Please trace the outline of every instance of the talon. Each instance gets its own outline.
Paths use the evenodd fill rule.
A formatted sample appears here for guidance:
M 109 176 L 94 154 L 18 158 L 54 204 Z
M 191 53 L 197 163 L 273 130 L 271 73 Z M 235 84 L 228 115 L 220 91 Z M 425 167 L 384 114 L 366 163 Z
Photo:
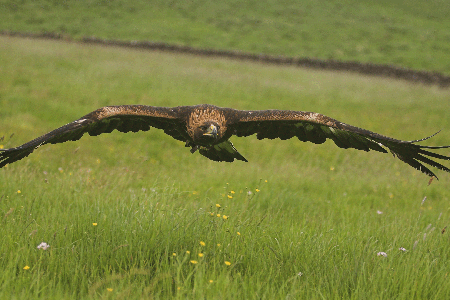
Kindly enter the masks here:
M 197 146 L 196 144 L 195 147 L 194 145 L 190 151 L 191 153 L 195 153 L 199 148 L 198 144 Z

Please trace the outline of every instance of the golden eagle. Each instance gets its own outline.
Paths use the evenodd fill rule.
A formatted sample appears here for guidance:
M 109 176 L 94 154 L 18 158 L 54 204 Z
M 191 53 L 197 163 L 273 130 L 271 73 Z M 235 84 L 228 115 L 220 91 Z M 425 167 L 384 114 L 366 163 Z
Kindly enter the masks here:
M 247 161 L 234 147 L 229 138 L 233 135 L 240 137 L 256 134 L 258 139 L 270 139 L 279 138 L 284 140 L 296 137 L 302 141 L 308 141 L 318 144 L 324 143 L 327 138 L 333 140 L 336 145 L 341 148 L 354 148 L 365 151 L 374 150 L 387 153 L 386 147 L 392 154 L 411 166 L 432 177 L 437 176 L 424 165 L 424 163 L 450 173 L 450 169 L 429 158 L 450 160 L 450 157 L 428 151 L 430 149 L 450 148 L 450 146 L 423 146 L 415 144 L 428 138 L 411 141 L 404 141 L 395 139 L 343 123 L 318 113 L 298 111 L 280 110 L 246 111 L 204 104 L 193 106 L 182 106 L 170 108 L 135 105 L 107 106 L 94 111 L 75 121 L 63 126 L 18 147 L 0 150 L 0 168 L 8 164 L 19 160 L 27 156 L 40 146 L 49 143 L 61 143 L 80 139 L 84 133 L 94 136 L 104 133 L 109 133 L 116 129 L 121 132 L 130 132 L 147 131 L 151 127 L 162 129 L 167 134 L 178 140 L 185 142 L 187 147 L 191 147 L 191 153 L 198 152 L 211 160 L 231 162 L 238 160 Z

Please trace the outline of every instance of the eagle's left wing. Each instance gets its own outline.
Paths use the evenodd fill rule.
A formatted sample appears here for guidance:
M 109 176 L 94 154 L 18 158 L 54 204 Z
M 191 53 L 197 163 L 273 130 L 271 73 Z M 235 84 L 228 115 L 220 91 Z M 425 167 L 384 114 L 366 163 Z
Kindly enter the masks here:
M 302 141 L 309 141 L 318 144 L 324 143 L 327 139 L 331 139 L 339 148 L 353 148 L 366 151 L 373 150 L 385 153 L 389 152 L 383 147 L 386 147 L 393 154 L 406 163 L 418 170 L 430 176 L 437 176 L 424 165 L 424 163 L 450 173 L 450 169 L 439 163 L 429 158 L 430 157 L 439 159 L 450 160 L 450 157 L 425 150 L 426 149 L 433 149 L 450 148 L 450 146 L 424 146 L 415 144 L 426 139 L 411 141 L 404 141 L 395 139 L 337 121 L 321 114 L 309 112 L 278 110 L 254 111 L 241 111 L 235 110 L 230 113 L 231 117 L 228 126 L 234 135 L 239 136 L 247 136 L 256 134 L 258 139 L 262 139 L 266 138 L 270 139 L 279 138 L 283 140 L 295 137 Z

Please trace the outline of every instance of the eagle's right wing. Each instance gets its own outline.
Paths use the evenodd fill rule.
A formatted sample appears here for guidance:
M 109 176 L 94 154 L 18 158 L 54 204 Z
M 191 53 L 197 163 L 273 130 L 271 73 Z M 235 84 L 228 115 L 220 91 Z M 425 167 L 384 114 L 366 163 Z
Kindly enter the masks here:
M 121 106 L 110 106 L 104 107 L 92 112 L 77 120 L 67 124 L 20 146 L 13 148 L 0 150 L 0 168 L 6 165 L 19 160 L 31 154 L 34 150 L 42 145 L 50 143 L 53 144 L 79 140 L 86 133 L 92 136 L 96 136 L 103 133 L 109 133 L 116 129 L 121 132 L 130 132 L 146 131 L 153 127 L 163 129 L 165 133 L 181 141 L 186 141 L 184 120 L 179 119 L 176 108 L 156 107 L 140 105 L 123 105 Z

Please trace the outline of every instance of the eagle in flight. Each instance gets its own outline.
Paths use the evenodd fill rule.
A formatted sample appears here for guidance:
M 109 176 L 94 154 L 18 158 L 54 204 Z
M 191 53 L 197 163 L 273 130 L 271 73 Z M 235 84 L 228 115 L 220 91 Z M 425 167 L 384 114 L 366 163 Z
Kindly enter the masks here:
M 107 106 L 94 111 L 77 120 L 67 124 L 20 146 L 13 148 L 0 150 L 0 168 L 19 160 L 27 156 L 40 146 L 49 143 L 53 144 L 79 140 L 86 132 L 93 137 L 103 133 L 109 133 L 116 129 L 121 132 L 130 132 L 147 131 L 152 127 L 161 129 L 167 134 L 178 140 L 185 142 L 187 147 L 191 147 L 191 154 L 197 151 L 210 160 L 232 162 L 236 159 L 248 162 L 234 147 L 229 138 L 233 135 L 240 137 L 256 134 L 257 139 L 272 139 L 279 138 L 283 140 L 295 137 L 304 142 L 308 141 L 318 144 L 324 143 L 327 139 L 331 139 L 339 148 L 353 148 L 366 151 L 373 150 L 388 153 L 387 149 L 396 157 L 418 170 L 432 177 L 437 177 L 426 165 L 450 172 L 449 168 L 430 158 L 450 160 L 450 156 L 446 156 L 429 151 L 428 149 L 450 148 L 450 146 L 423 146 L 416 143 L 429 138 L 411 141 L 402 141 L 343 123 L 318 113 L 298 111 L 277 110 L 244 111 L 204 104 L 193 106 L 181 106 L 172 108 L 135 105 Z

